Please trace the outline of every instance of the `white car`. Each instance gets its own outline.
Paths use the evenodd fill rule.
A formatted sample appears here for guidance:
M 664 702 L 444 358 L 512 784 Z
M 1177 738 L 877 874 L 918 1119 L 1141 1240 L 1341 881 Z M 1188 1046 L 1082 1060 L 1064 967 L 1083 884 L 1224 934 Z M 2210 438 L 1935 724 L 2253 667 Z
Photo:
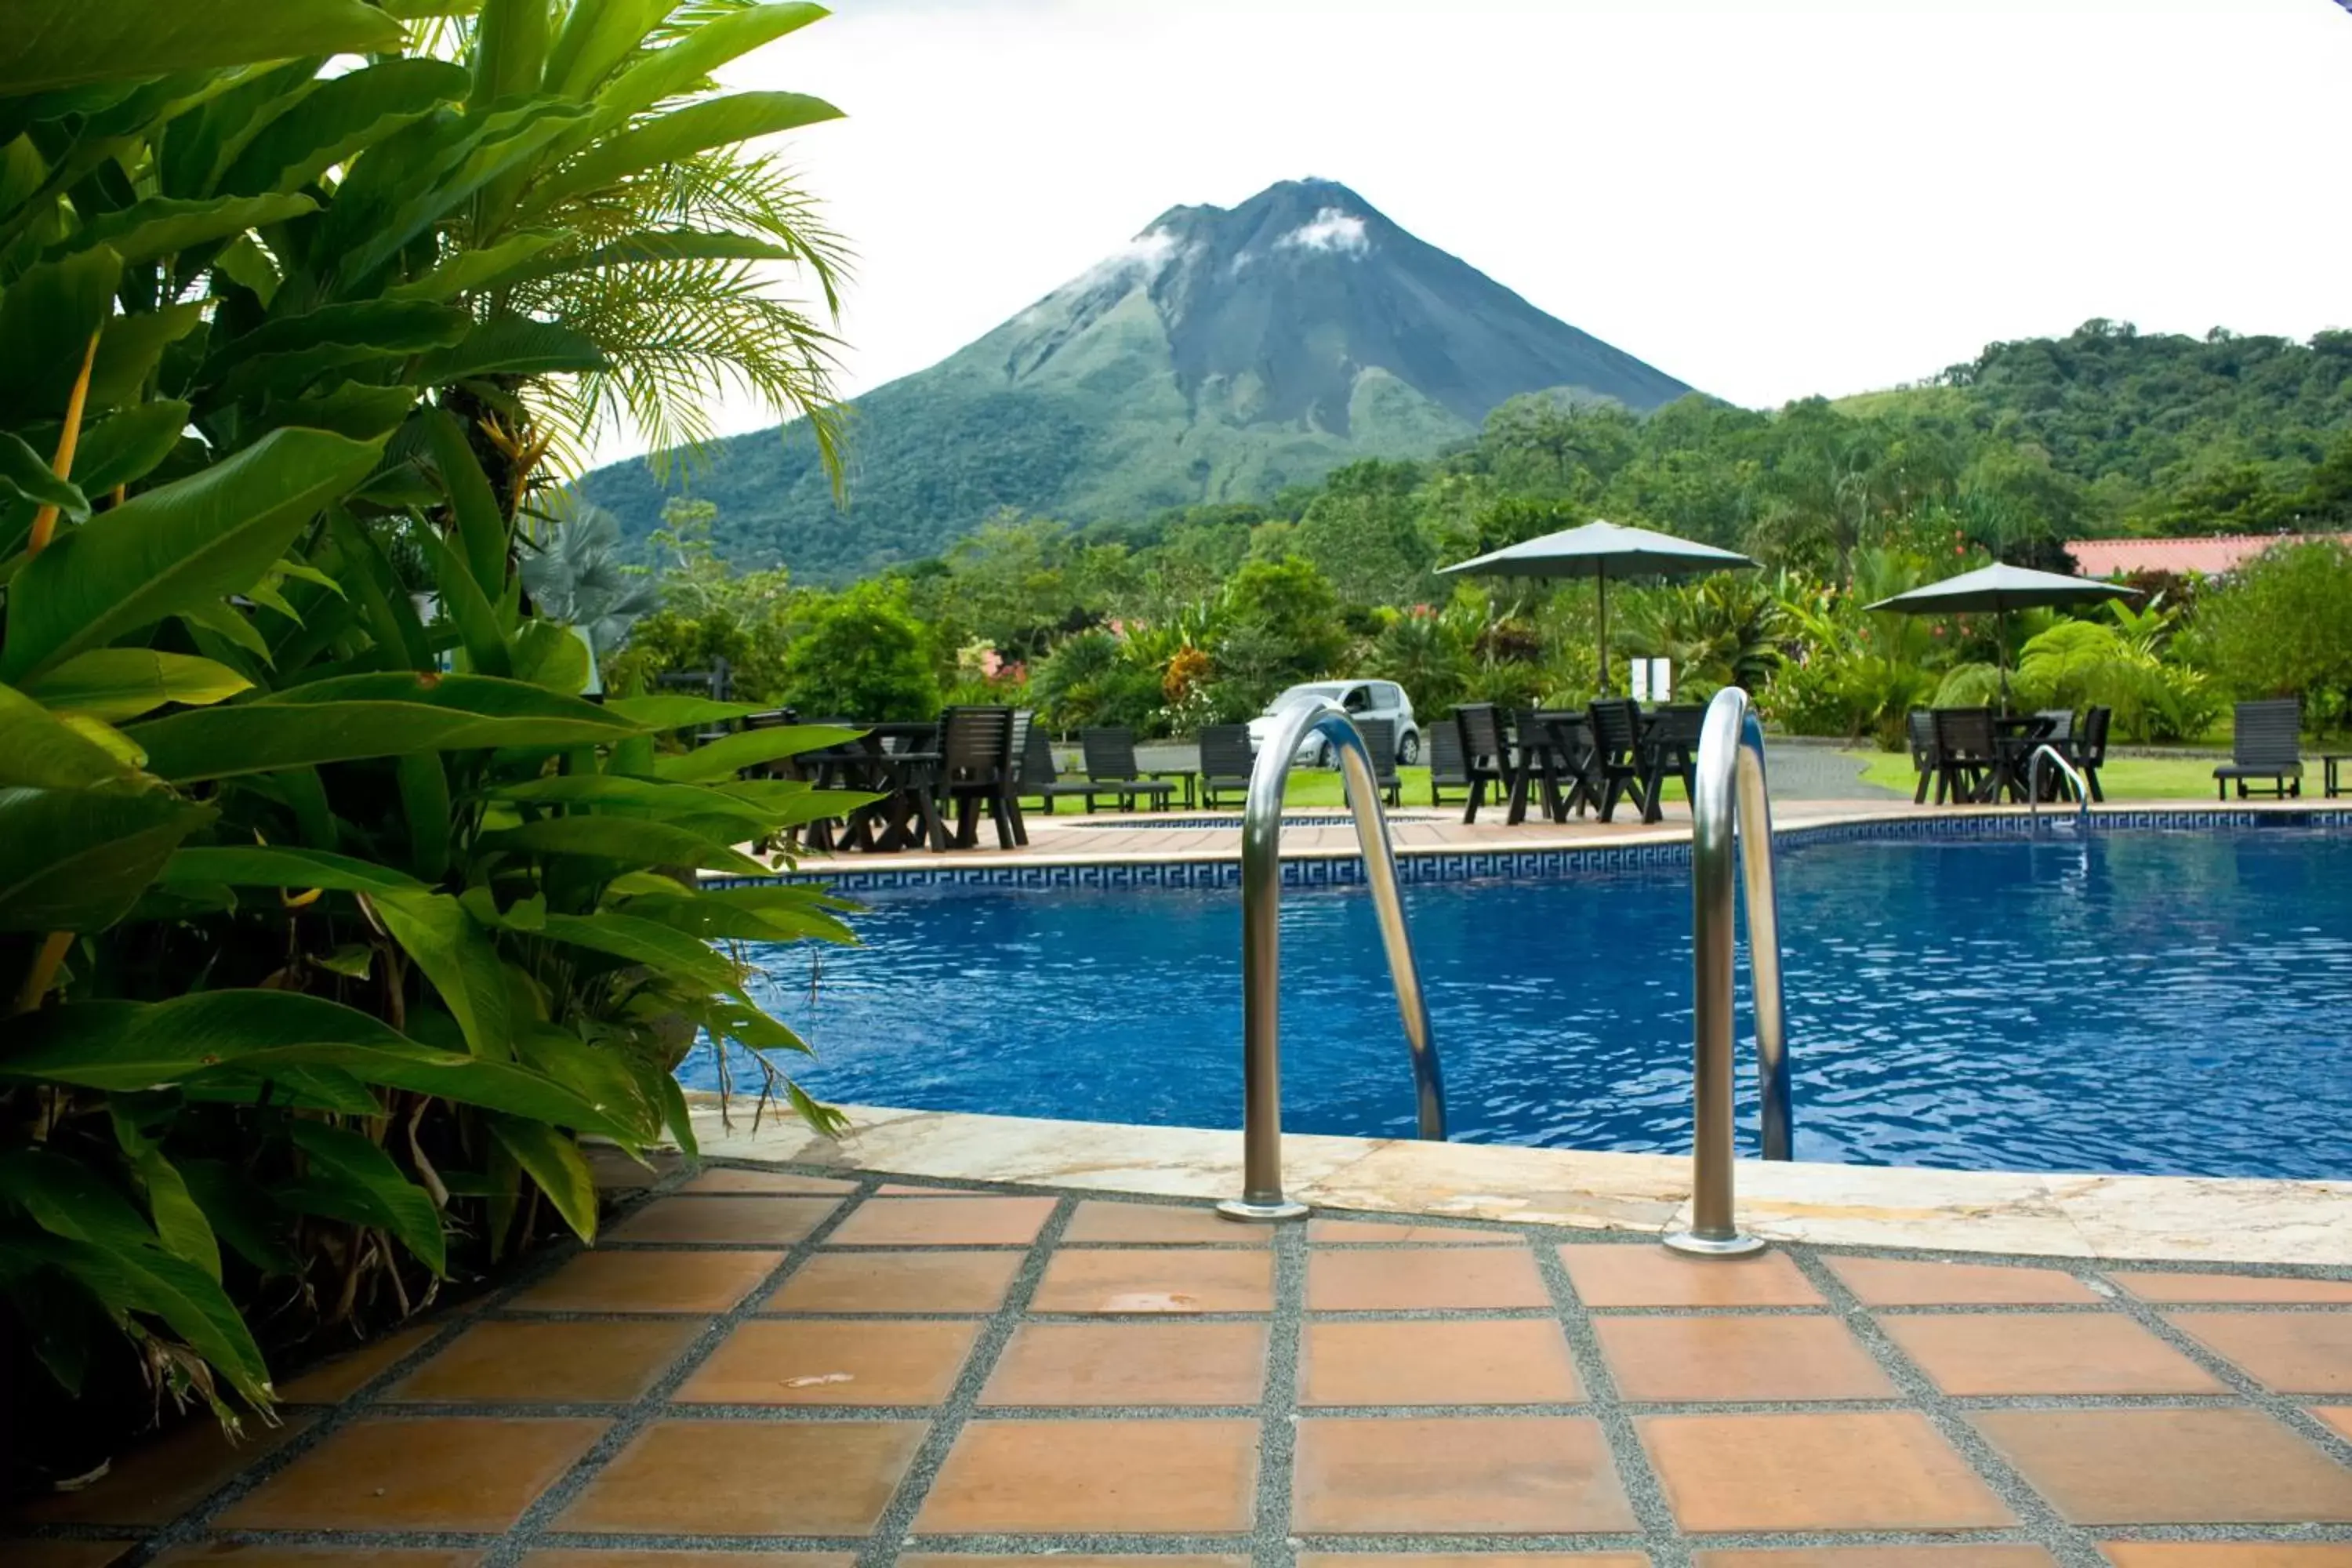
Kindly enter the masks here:
M 1269 703 L 1262 715 L 1249 722 L 1248 729 L 1253 751 L 1262 745 L 1282 710 L 1304 700 L 1321 699 L 1335 702 L 1356 720 L 1386 720 L 1395 726 L 1397 759 L 1401 764 L 1417 763 L 1422 754 L 1423 735 L 1407 695 L 1400 685 L 1382 680 L 1309 682 L 1285 689 Z M 1310 733 L 1301 744 L 1295 760 L 1316 767 L 1334 764 L 1328 742 L 1319 734 Z

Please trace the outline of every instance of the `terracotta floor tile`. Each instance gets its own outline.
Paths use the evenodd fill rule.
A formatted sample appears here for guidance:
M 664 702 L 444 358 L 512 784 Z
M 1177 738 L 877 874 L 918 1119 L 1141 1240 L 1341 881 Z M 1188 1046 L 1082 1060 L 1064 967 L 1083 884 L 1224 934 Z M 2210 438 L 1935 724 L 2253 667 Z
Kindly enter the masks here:
M 1433 1225 L 1317 1218 L 1308 1220 L 1309 1243 L 1391 1244 L 1436 1246 L 1524 1246 L 1522 1237 L 1508 1233 Z
M 2328 1394 L 2352 1394 L 2352 1311 L 2281 1312 L 2192 1312 L 2168 1313 L 2168 1320 L 2274 1392 Z
M 1200 1244 L 1232 1247 L 1269 1245 L 1273 1227 L 1225 1220 L 1213 1209 L 1088 1201 L 1078 1204 L 1064 1237 L 1066 1242 L 1144 1244 Z
M 2336 1464 L 2316 1448 L 2260 1411 L 2230 1408 L 1982 1410 L 1968 1416 L 1999 1451 L 2071 1522 L 2087 1524 L 2142 1524 L 2332 1521 L 2352 1520 L 2352 1470 Z
M 533 1500 L 585 1453 L 609 1424 L 602 1420 L 436 1417 L 410 1420 L 361 1420 L 333 1434 L 222 1513 L 217 1523 L 229 1529 L 503 1531 L 511 1527 Z
M 869 1199 L 828 1237 L 828 1245 L 923 1246 L 928 1245 L 1025 1246 L 1034 1241 L 1058 1201 L 1050 1197 L 991 1196 L 938 1198 L 912 1197 Z
M 79 1490 L 24 1500 L 7 1513 L 30 1522 L 146 1525 L 167 1523 L 308 1427 L 316 1417 L 314 1411 L 289 1410 L 274 1428 L 248 1419 L 243 1438 L 233 1443 L 209 1416 L 197 1414 L 162 1436 L 136 1444 L 115 1460 L 109 1474 L 96 1484 Z
M 1252 1559 L 1245 1555 L 1175 1554 L 1109 1555 L 1066 1553 L 1056 1551 L 1042 1563 L 1038 1555 L 1000 1555 L 964 1553 L 902 1553 L 898 1558 L 894 1568 L 1248 1568 Z M 1409 1564 L 1392 1563 L 1392 1568 L 1410 1568 Z
M 2352 1441 L 2352 1405 L 2331 1407 L 2314 1407 L 2309 1414 L 2344 1436 L 2347 1441 Z
M 1690 1532 L 1958 1529 L 2011 1525 L 2015 1518 L 1922 1414 L 1892 1412 L 1650 1416 L 1635 1423 L 1678 1526 Z
M 2103 1300 L 2080 1279 L 2060 1269 L 1850 1257 L 1824 1257 L 1823 1260 L 1864 1304 L 1874 1306 L 2095 1304 Z
M 753 1321 L 740 1324 L 687 1380 L 675 1397 L 679 1404 L 803 1405 L 934 1405 L 946 1399 L 979 1332 L 977 1322 L 862 1322 Z
M 100 1541 L 47 1539 L 12 1539 L 0 1536 L 0 1560 L 13 1568 L 104 1568 L 141 1542 L 132 1539 Z
M 1307 1305 L 1310 1311 L 1538 1308 L 1550 1306 L 1551 1300 L 1532 1257 L 1523 1251 L 1416 1247 L 1375 1251 L 1321 1251 L 1309 1255 Z
M 1179 1251 L 1095 1250 L 1056 1253 L 1047 1264 L 1031 1305 L 1034 1311 L 1069 1313 L 1265 1312 L 1272 1309 L 1273 1259 L 1270 1251 L 1202 1249 Z
M 2116 1568 L 2352 1568 L 2352 1542 L 2111 1542 L 2102 1543 L 2101 1551 Z
M 527 1568 L 855 1568 L 856 1552 L 816 1552 L 634 1550 L 612 1549 L 543 1549 L 524 1552 L 520 1560 Z
M 877 1196 L 949 1197 L 999 1197 L 1006 1194 L 983 1189 L 965 1189 L 909 1184 L 885 1184 L 876 1189 Z
M 590 1145 L 583 1150 L 595 1186 L 601 1192 L 622 1192 L 638 1190 L 652 1186 L 678 1168 L 683 1159 L 676 1152 L 657 1152 L 641 1161 L 610 1145 Z
M 1841 1321 L 1829 1317 L 1703 1317 L 1596 1318 L 1593 1324 L 1606 1362 L 1623 1399 L 1652 1402 L 1722 1401 L 1803 1401 L 1894 1398 L 1898 1390 Z
M 1011 1251 L 987 1252 L 937 1251 L 819 1253 L 803 1262 L 759 1310 L 770 1314 L 820 1312 L 993 1313 L 1002 1304 L 1012 1281 L 1023 1264 L 1023 1254 Z
M 472 1568 L 486 1556 L 481 1550 L 309 1545 L 277 1545 L 216 1542 L 173 1549 L 153 1560 L 157 1568 Z M 10 1568 L 32 1568 L 9 1557 Z
M 1948 1544 L 1917 1546 L 1869 1546 L 1703 1551 L 1694 1553 L 1694 1568 L 2055 1568 L 2056 1559 L 2043 1547 L 2018 1544 Z
M 1654 1245 L 1566 1244 L 1559 1249 L 1580 1300 L 1591 1307 L 1723 1307 L 1820 1305 L 1823 1300 L 1787 1255 L 1775 1251 L 1737 1259 L 1686 1258 Z
M 918 1421 L 732 1422 L 667 1419 L 649 1426 L 619 1452 L 556 1522 L 566 1531 L 713 1535 L 862 1535 L 874 1528 L 920 1442 L 927 1424 Z
M 1549 1320 L 1500 1320 L 1477 1321 L 1310 1321 L 1303 1331 L 1300 1404 L 1309 1405 L 1456 1405 L 1568 1403 L 1582 1397 L 1571 1355 L 1559 1325 Z
M 659 1199 L 633 1214 L 608 1232 L 611 1240 L 633 1243 L 724 1243 L 782 1245 L 800 1241 L 839 1206 L 835 1200 L 818 1197 L 742 1196 L 675 1196 Z
M 2144 1300 L 2160 1303 L 2276 1303 L 2352 1304 L 2352 1280 L 2297 1279 L 2221 1274 L 2198 1274 L 2108 1270 L 2107 1279 Z
M 1884 1317 L 1879 1325 L 1945 1394 L 1957 1395 L 2221 1394 L 2227 1390 L 2221 1382 L 2158 1336 L 2121 1314 L 1937 1313 Z
M 1423 1553 L 1339 1553 L 1309 1552 L 1297 1553 L 1298 1568 L 1649 1568 L 1650 1559 L 1643 1552 L 1568 1552 Z
M 967 1424 L 943 1465 L 912 1528 L 916 1533 L 997 1532 L 1225 1532 L 1247 1530 L 1254 1517 L 1258 1424 L 1255 1420 L 982 1420 Z
M 761 1251 L 587 1252 L 564 1264 L 546 1279 L 516 1296 L 509 1305 L 518 1310 L 601 1312 L 670 1312 L 709 1314 L 730 1310 L 769 1276 L 782 1260 L 783 1253 Z
M 1249 1405 L 1259 1402 L 1266 1375 L 1266 1328 L 1255 1322 L 1222 1323 L 1126 1321 L 1070 1324 L 1025 1324 L 1017 1331 L 980 1396 L 983 1405 Z
M 837 1195 L 856 1191 L 856 1182 L 837 1178 L 805 1175 L 789 1172 L 714 1167 L 705 1170 L 677 1190 L 688 1194 Z
M 488 1321 L 468 1328 L 457 1341 L 396 1385 L 386 1397 L 395 1401 L 565 1402 L 620 1402 L 633 1400 L 649 1390 L 706 1326 L 703 1320 L 683 1317 L 666 1321 L 556 1322 Z
M 289 1404 L 338 1404 L 430 1339 L 439 1329 L 439 1325 L 420 1324 L 391 1331 L 366 1344 L 319 1363 L 278 1387 L 280 1396 Z
M 1299 1421 L 1292 1528 L 1318 1533 L 1442 1532 L 1517 1533 L 1628 1531 L 1637 1527 L 1599 1422 L 1581 1417 L 1547 1416 L 1339 1418 L 1309 1416 Z

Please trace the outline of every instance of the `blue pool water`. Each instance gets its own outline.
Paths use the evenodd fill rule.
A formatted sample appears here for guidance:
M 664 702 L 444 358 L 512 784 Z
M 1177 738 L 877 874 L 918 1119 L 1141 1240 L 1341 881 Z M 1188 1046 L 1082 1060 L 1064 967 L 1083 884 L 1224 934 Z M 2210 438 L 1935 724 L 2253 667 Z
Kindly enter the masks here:
M 2279 828 L 2114 832 L 2040 839 L 1795 844 L 1783 849 L 1780 881 L 1800 1159 L 1947 1167 L 2318 1177 L 2352 1176 L 2352 834 Z M 801 1079 L 819 1097 L 854 1102 L 1088 1120 L 1235 1128 L 1240 1113 L 1239 898 L 1234 890 L 913 891 L 872 895 L 859 950 L 810 948 L 766 949 L 766 1002 L 817 1047 Z M 1678 1152 L 1690 1144 L 1690 904 L 1686 866 L 1407 888 L 1406 900 L 1442 1057 L 1455 1140 Z M 1367 894 L 1346 889 L 1285 890 L 1283 920 L 1285 1125 L 1301 1132 L 1410 1134 L 1412 1084 Z M 1756 1115 L 1742 953 L 1742 1140 L 1751 1153 Z

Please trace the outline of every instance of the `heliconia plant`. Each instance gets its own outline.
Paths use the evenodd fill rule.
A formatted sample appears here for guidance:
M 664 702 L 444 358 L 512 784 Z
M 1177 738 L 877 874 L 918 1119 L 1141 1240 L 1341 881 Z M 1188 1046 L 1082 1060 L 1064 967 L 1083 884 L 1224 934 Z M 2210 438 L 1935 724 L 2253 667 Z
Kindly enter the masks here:
M 636 1152 L 695 1138 L 673 1068 L 698 1038 L 790 1052 L 801 1043 L 754 1003 L 735 943 L 849 939 L 832 902 L 810 887 L 707 882 L 770 869 L 745 851 L 849 804 L 793 781 L 741 775 L 845 735 L 808 727 L 749 730 L 690 751 L 674 737 L 730 724 L 746 710 L 682 696 L 593 701 L 584 640 L 533 611 L 519 567 L 518 528 L 551 479 L 547 460 L 614 410 L 690 435 L 712 375 L 731 369 L 784 410 L 824 411 L 828 339 L 751 269 L 797 264 L 830 305 L 835 248 L 789 185 L 740 143 L 834 113 L 814 99 L 711 91 L 711 69 L 824 14 L 814 5 L 318 0 L 197 8 L 165 0 L 27 0 L 0 67 L 0 1333 L 71 1392 L 135 1351 L 156 1386 L 231 1415 L 274 1398 L 257 1310 L 268 1300 L 276 1341 L 349 1320 L 386 1321 L 557 1221 L 592 1238 L 597 1206 L 582 1139 Z M 831 1114 L 786 1084 L 813 1123 Z

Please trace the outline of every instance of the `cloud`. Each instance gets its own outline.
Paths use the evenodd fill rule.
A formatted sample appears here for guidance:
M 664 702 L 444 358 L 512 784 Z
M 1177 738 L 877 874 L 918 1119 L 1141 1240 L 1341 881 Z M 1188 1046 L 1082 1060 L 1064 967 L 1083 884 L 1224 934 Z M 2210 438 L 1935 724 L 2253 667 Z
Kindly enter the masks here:
M 1285 235 L 1276 242 L 1279 246 L 1355 253 L 1361 253 L 1370 247 L 1363 218 L 1347 214 L 1336 207 L 1327 207 L 1320 210 L 1313 220 Z

